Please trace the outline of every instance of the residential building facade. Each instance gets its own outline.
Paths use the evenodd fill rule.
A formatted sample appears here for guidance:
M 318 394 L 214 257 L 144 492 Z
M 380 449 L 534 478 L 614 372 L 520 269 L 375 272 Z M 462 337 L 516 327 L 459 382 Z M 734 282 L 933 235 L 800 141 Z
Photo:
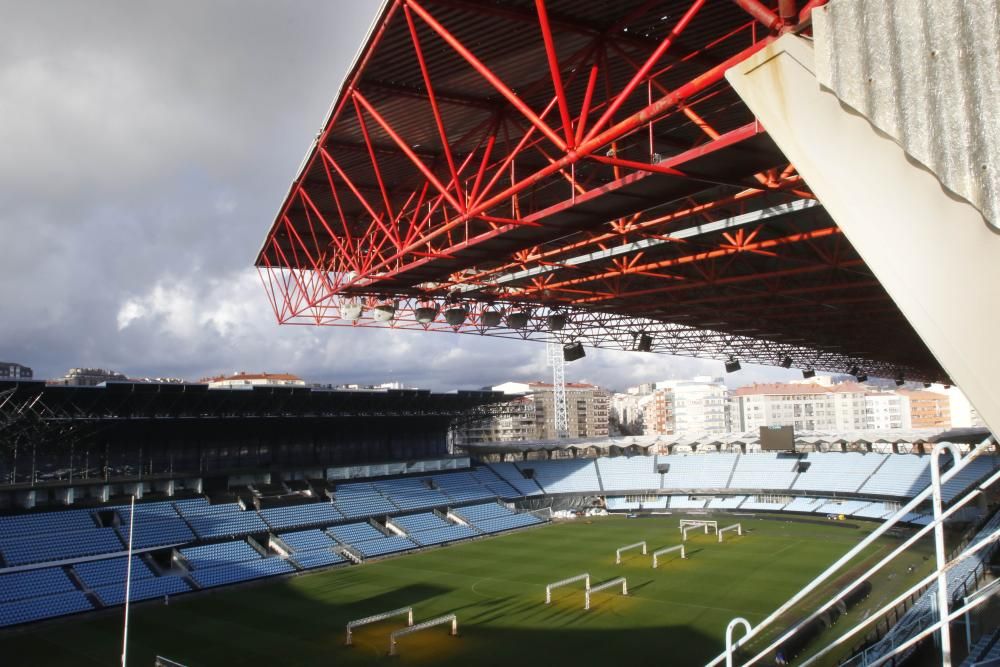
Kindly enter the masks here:
M 0 361 L 0 380 L 33 380 L 33 372 L 31 368 L 18 363 Z

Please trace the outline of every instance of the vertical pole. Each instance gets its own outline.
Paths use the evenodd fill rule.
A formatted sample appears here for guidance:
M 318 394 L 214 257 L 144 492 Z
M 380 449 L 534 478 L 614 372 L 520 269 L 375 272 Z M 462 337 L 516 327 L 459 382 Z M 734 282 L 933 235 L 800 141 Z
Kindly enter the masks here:
M 953 463 L 957 464 L 960 459 L 960 453 L 956 447 L 950 443 L 937 443 L 932 450 L 931 463 L 932 491 L 932 503 L 936 524 L 934 530 L 936 558 L 936 566 L 938 574 L 937 589 L 937 611 L 942 624 L 940 630 L 940 641 L 942 656 L 942 667 L 951 667 L 951 650 L 950 627 L 947 621 L 948 607 L 947 575 L 945 569 L 947 563 L 944 540 L 944 525 L 942 519 L 942 488 L 939 461 L 940 454 L 947 448 L 951 451 L 953 458 Z
M 134 525 L 134 515 L 135 495 L 134 492 L 131 499 L 130 510 L 129 534 L 126 577 L 125 594 L 124 619 L 123 642 L 121 661 L 122 667 L 127 667 L 127 654 L 128 628 L 130 605 L 130 587 L 131 579 Z

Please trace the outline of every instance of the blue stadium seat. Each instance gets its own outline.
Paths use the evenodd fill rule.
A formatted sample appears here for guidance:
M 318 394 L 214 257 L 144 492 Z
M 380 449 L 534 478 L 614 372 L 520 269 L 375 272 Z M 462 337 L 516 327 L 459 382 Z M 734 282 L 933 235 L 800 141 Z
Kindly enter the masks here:
M 236 563 L 262 558 L 260 554 L 244 541 L 235 541 L 180 549 L 181 554 L 193 570 L 212 568 L 224 564 Z
M 93 588 L 124 581 L 127 573 L 127 557 L 118 557 L 109 559 L 90 561 L 74 564 L 73 569 L 84 584 L 88 587 Z M 132 580 L 151 578 L 156 576 L 138 556 L 133 556 L 132 567 Z
M 283 533 L 278 536 L 284 544 L 290 548 L 293 552 L 302 552 L 320 549 L 328 549 L 335 546 L 335 542 L 330 538 L 328 534 L 318 529 L 312 529 L 287 533 Z
M 309 569 L 329 566 L 348 562 L 341 555 L 329 549 L 321 549 L 304 552 L 294 554 L 293 561 L 303 569 Z
M 328 529 L 327 533 L 343 544 L 352 544 L 386 537 L 383 533 L 367 523 L 353 523 L 344 525 L 334 526 Z
M 260 515 L 273 530 L 283 530 L 311 526 L 325 526 L 343 520 L 343 516 L 329 501 L 283 507 L 264 509 L 260 511 Z
M 0 550 L 7 565 L 11 566 L 66 559 L 98 554 L 122 552 L 124 547 L 114 528 L 93 528 L 68 532 L 57 532 L 10 538 L 0 538 Z
M 83 592 L 78 590 L 13 602 L 0 603 L 0 627 L 4 627 L 91 610 L 93 607 Z
M 156 598 L 161 598 L 166 595 L 174 595 L 189 592 L 191 587 L 179 576 L 168 575 L 166 576 L 143 579 L 132 579 L 128 596 L 132 602 Z M 125 582 L 119 582 L 93 588 L 94 592 L 105 606 L 111 606 L 124 604 L 125 596 Z
M 208 588 L 295 572 L 294 567 L 280 557 L 270 557 L 232 563 L 220 564 L 195 571 L 192 576 L 202 588 Z
M 0 602 L 8 602 L 72 591 L 77 589 L 61 567 L 51 567 L 40 569 L 23 571 L 4 575 L 0 575 Z

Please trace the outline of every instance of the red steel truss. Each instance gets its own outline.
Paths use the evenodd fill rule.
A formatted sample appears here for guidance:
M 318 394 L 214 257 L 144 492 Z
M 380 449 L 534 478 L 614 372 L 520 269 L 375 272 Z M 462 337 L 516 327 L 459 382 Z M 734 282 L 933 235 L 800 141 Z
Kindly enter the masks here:
M 790 358 L 796 366 L 840 372 L 856 367 L 871 375 L 947 381 L 945 374 L 842 233 L 723 77 L 727 69 L 762 48 L 784 30 L 808 30 L 810 10 L 823 2 L 740 0 L 393 0 L 385 3 L 255 261 L 277 319 L 280 323 L 435 330 L 635 349 L 646 336 L 650 351 L 772 364 Z

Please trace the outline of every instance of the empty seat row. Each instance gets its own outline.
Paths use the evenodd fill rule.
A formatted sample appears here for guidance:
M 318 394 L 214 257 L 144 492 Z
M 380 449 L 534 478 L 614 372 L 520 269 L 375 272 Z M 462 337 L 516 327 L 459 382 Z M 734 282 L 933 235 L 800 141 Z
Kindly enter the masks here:
M 322 549 L 303 552 L 294 554 L 293 559 L 296 564 L 303 569 L 309 569 L 334 565 L 347 562 L 344 557 L 330 549 Z
M 405 537 L 397 536 L 388 537 L 384 536 L 378 539 L 366 541 L 351 545 L 366 558 L 370 558 L 413 549 L 417 547 L 415 543 Z
M 516 490 L 518 496 L 530 496 L 541 495 L 543 492 L 539 486 L 533 480 L 525 478 L 519 468 L 513 463 L 492 463 L 489 467 L 513 488 Z
M 221 537 L 231 537 L 266 532 L 270 529 L 256 512 L 242 509 L 237 503 L 228 503 L 213 505 L 195 505 L 178 507 L 199 537 L 205 539 Z
M 186 523 L 175 513 L 173 517 L 158 515 L 149 515 L 137 513 L 132 523 L 133 539 L 133 548 L 137 549 L 168 545 L 175 545 L 195 541 L 195 537 Z M 128 510 L 118 510 L 122 520 L 119 529 L 124 541 L 128 544 L 130 526 Z
M 661 477 L 656 468 L 657 456 L 633 456 L 631 457 L 614 457 L 597 459 L 597 466 L 600 472 L 601 481 L 604 491 L 648 490 L 660 489 Z
M 706 506 L 707 498 L 703 497 L 697 497 L 682 495 L 670 495 L 669 508 L 686 509 L 702 509 Z
M 84 530 L 98 527 L 90 509 L 78 509 L 8 516 L 0 516 L 0 536 L 7 538 L 20 536 L 43 535 Z
M 496 503 L 485 503 L 476 505 L 466 506 L 452 510 L 458 515 L 468 520 L 473 522 L 485 519 L 511 515 L 512 512 L 505 507 Z
M 264 509 L 259 512 L 262 517 L 269 526 L 275 530 L 289 529 L 310 526 L 329 525 L 343 519 L 343 515 L 329 502 L 320 502 L 292 506 Z
M 735 496 L 717 497 L 710 500 L 707 506 L 712 509 L 734 509 L 739 507 L 742 502 L 746 499 L 746 496 L 739 495 Z
M 61 567 L 50 567 L 41 569 L 18 572 L 4 575 L 0 575 L 0 603 L 20 600 L 77 590 L 73 583 Z
M 283 533 L 278 536 L 285 545 L 294 552 L 302 552 L 333 547 L 335 543 L 328 534 L 318 529 L 311 529 L 307 530 L 299 531 L 288 533 Z
M 180 552 L 191 568 L 196 570 L 215 567 L 223 563 L 232 563 L 260 559 L 261 555 L 244 541 L 233 541 L 181 549 Z
M 543 522 L 539 519 L 531 514 L 519 513 L 507 516 L 488 519 L 476 522 L 474 525 L 480 530 L 485 533 L 495 533 L 541 523 Z
M 142 579 L 130 581 L 129 598 L 132 602 L 189 592 L 191 587 L 179 576 L 168 575 L 166 576 Z M 119 582 L 93 588 L 94 592 L 105 606 L 110 606 L 124 604 L 125 596 L 125 582 Z
M 58 532 L 10 538 L 4 539 L 0 538 L 0 550 L 7 565 L 12 566 L 101 554 L 120 552 L 124 547 L 114 528 L 94 528 L 69 532 Z
M 294 572 L 294 568 L 282 558 L 276 557 L 271 557 L 232 563 L 222 564 L 195 571 L 192 576 L 202 588 L 212 587 Z
M 82 582 L 88 587 L 92 588 L 125 580 L 127 573 L 128 557 L 118 557 L 107 559 L 90 561 L 74 564 L 73 569 Z M 131 576 L 133 580 L 151 578 L 155 575 L 143 561 L 137 556 L 133 556 Z
M 395 525 L 410 533 L 425 531 L 433 529 L 438 529 L 447 527 L 451 524 L 432 513 L 422 513 L 400 517 L 395 517 L 391 520 Z
M 367 523 L 354 523 L 330 527 L 326 532 L 332 536 L 338 541 L 344 544 L 353 544 L 386 537 L 383 533 Z
M 62 593 L 12 602 L 0 603 L 0 627 L 5 627 L 27 622 L 56 617 L 79 612 L 90 610 L 94 608 L 83 591 L 75 590 Z
M 481 534 L 471 527 L 459 525 L 448 525 L 444 527 L 421 531 L 413 535 L 412 539 L 420 544 L 425 546 L 467 539 Z
M 601 489 L 597 473 L 596 465 L 594 459 L 574 459 L 562 461 L 530 461 L 518 463 L 517 466 L 523 471 L 530 470 L 534 480 L 549 494 L 564 493 L 599 493 Z

